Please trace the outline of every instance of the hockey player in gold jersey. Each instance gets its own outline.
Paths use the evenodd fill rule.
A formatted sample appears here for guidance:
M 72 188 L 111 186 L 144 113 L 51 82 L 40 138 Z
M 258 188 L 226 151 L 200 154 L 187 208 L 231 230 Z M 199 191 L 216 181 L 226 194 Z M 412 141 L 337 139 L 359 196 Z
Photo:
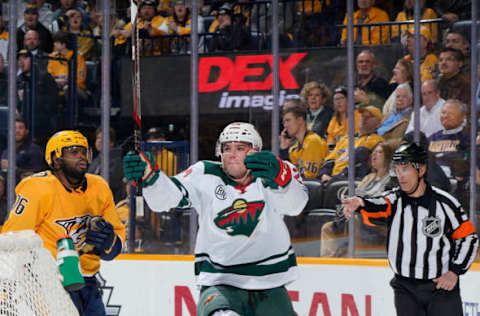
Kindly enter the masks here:
M 57 253 L 56 242 L 59 236 L 67 234 L 71 236 L 78 251 L 87 244 L 91 250 L 81 255 L 80 260 L 81 271 L 85 279 L 86 286 L 79 291 L 69 292 L 81 315 L 105 315 L 105 308 L 96 281 L 95 275 L 100 267 L 100 260 L 112 260 L 120 253 L 125 239 L 125 229 L 116 212 L 111 190 L 105 180 L 99 176 L 86 173 L 89 160 L 89 152 L 87 139 L 79 132 L 66 130 L 54 134 L 49 140 L 46 147 L 45 158 L 51 170 L 38 173 L 21 181 L 16 188 L 16 201 L 9 214 L 3 228 L 2 232 L 30 229 L 34 230 L 43 240 L 45 246 L 52 254 L 56 258 Z M 96 228 L 88 225 L 94 217 L 102 218 L 96 222 Z

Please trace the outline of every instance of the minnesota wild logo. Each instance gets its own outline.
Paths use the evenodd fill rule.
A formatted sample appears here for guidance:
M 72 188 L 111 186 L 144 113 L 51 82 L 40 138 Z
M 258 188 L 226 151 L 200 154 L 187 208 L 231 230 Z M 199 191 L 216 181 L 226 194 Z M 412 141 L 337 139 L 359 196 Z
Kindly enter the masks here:
M 241 235 L 250 236 L 259 222 L 259 218 L 264 208 L 265 202 L 261 201 L 248 202 L 243 199 L 238 199 L 233 202 L 232 206 L 218 213 L 214 221 L 218 228 L 226 231 L 230 236 Z

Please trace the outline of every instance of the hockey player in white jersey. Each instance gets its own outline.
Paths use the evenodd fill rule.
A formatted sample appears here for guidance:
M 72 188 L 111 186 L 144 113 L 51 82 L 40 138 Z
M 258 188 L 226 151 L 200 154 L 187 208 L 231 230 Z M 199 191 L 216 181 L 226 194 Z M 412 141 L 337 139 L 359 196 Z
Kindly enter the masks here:
M 252 124 L 236 122 L 225 127 L 218 139 L 216 151 L 221 158 L 221 162 L 200 161 L 176 176 L 169 178 L 152 164 L 153 156 L 149 153 L 128 153 L 124 159 L 125 176 L 129 181 L 142 178 L 144 198 L 153 211 L 166 211 L 173 207 L 193 207 L 198 213 L 199 226 L 195 252 L 195 275 L 201 291 L 197 307 L 197 316 L 215 316 L 256 315 L 261 316 L 296 315 L 284 285 L 297 279 L 297 265 L 289 234 L 283 219 L 283 215 L 297 215 L 302 211 L 308 200 L 307 190 L 296 168 L 288 162 L 281 160 L 268 151 L 262 151 L 262 139 Z

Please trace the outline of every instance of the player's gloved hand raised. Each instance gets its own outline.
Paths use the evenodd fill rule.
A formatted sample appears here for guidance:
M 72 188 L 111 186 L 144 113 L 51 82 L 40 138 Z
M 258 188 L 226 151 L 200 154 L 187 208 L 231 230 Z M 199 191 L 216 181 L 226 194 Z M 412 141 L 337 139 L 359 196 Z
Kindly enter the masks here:
M 143 152 L 137 153 L 130 151 L 123 159 L 124 175 L 128 181 L 135 181 L 141 179 L 143 187 L 146 187 L 153 184 L 157 180 L 159 176 L 159 172 L 153 162 L 154 158 L 153 154 L 149 152 Z
M 278 187 L 287 185 L 291 179 L 291 170 L 283 161 L 275 156 L 269 151 L 262 151 L 260 152 L 250 151 L 245 158 L 244 161 L 246 168 L 251 170 L 251 174 L 255 177 L 263 178 L 265 185 L 270 187 L 273 189 L 278 189 Z
M 85 243 L 90 245 L 94 247 L 93 250 L 96 255 L 101 255 L 109 253 L 113 246 L 116 240 L 116 237 L 113 226 L 102 218 L 98 217 L 94 219 L 96 221 L 92 221 L 86 233 Z

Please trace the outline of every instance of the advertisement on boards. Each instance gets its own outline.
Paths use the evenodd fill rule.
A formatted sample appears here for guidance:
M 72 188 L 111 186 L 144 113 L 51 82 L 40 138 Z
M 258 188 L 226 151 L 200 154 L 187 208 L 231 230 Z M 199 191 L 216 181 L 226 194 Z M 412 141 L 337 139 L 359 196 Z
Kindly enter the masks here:
M 357 265 L 354 260 L 336 260 L 332 261 L 324 260 L 325 263 L 303 263 L 299 258 L 300 279 L 287 286 L 296 313 L 300 316 L 376 316 L 395 315 L 392 290 L 389 283 L 393 275 L 385 260 L 359 260 Z M 152 260 L 151 256 L 148 260 L 121 259 L 102 263 L 101 275 L 105 281 L 103 295 L 108 315 L 181 316 L 196 316 L 196 303 L 199 295 L 193 273 L 193 259 L 175 260 L 173 256 L 165 260 Z M 476 265 L 461 278 L 461 290 L 464 306 L 464 316 L 478 316 L 480 299 L 480 267 Z

